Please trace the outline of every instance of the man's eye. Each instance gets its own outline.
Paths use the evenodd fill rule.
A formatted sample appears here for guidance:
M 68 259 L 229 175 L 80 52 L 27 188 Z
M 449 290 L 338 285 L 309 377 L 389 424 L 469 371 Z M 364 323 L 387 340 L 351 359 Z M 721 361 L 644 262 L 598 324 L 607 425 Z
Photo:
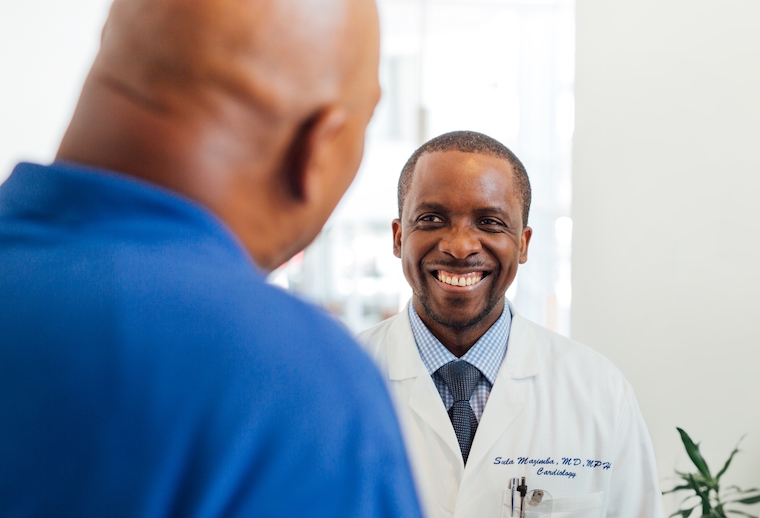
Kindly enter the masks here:
M 489 218 L 485 218 L 480 221 L 480 224 L 485 225 L 501 225 L 501 222 L 497 220 Z
M 425 215 L 420 217 L 418 221 L 425 222 L 441 222 L 442 220 L 441 218 L 435 215 Z

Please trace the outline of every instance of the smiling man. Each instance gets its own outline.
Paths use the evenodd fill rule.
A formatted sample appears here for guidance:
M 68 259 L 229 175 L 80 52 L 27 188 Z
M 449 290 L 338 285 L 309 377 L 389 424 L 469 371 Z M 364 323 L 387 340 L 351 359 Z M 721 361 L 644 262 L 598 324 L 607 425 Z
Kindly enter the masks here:
M 462 131 L 438 136 L 418 149 L 403 168 L 398 189 L 399 219 L 393 220 L 393 249 L 414 292 L 407 309 L 359 336 L 388 379 L 399 415 L 423 502 L 430 517 L 517 517 L 560 516 L 564 518 L 659 518 L 662 513 L 652 446 L 630 385 L 610 362 L 592 350 L 522 318 L 504 296 L 520 265 L 527 261 L 532 230 L 527 224 L 531 198 L 530 184 L 524 166 L 509 149 L 486 135 Z

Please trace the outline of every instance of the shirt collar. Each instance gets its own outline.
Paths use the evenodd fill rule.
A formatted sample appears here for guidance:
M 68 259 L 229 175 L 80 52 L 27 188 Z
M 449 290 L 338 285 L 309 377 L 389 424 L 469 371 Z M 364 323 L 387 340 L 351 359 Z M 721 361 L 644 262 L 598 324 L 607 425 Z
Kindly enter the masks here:
M 484 333 L 465 355 L 460 358 L 477 367 L 488 381 L 493 385 L 506 352 L 512 314 L 506 301 L 502 313 L 495 323 Z M 421 320 L 412 302 L 410 302 L 408 311 L 413 335 L 423 363 L 431 376 L 442 366 L 457 359 L 432 333 Z

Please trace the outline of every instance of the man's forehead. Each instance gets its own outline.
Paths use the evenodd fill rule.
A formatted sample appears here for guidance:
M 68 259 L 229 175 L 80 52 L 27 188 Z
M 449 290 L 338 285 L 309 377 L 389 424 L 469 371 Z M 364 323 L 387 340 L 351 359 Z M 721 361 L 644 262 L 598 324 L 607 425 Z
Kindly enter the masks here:
M 497 157 L 472 153 L 460 153 L 455 156 L 447 152 L 434 152 L 421 156 L 417 164 L 407 193 L 405 206 L 413 211 L 436 208 L 442 210 L 455 205 L 460 209 L 471 211 L 506 211 L 519 201 L 515 187 L 514 175 L 510 163 Z
M 456 150 L 429 151 L 420 156 L 415 166 L 409 188 L 408 195 L 413 195 L 417 192 L 437 189 L 443 187 L 442 182 L 455 183 L 472 183 L 491 184 L 496 182 L 512 191 L 514 190 L 514 172 L 510 163 L 505 159 L 491 154 L 464 152 Z

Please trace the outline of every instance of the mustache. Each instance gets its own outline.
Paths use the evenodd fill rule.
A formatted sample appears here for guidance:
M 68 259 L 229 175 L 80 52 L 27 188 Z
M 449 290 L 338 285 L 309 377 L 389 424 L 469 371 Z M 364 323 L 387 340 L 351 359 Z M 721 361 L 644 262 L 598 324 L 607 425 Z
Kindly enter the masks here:
M 422 266 L 427 269 L 433 269 L 437 270 L 446 269 L 475 270 L 489 270 L 493 269 L 492 265 L 482 261 L 462 260 L 445 260 L 441 261 L 437 261 L 425 264 Z

